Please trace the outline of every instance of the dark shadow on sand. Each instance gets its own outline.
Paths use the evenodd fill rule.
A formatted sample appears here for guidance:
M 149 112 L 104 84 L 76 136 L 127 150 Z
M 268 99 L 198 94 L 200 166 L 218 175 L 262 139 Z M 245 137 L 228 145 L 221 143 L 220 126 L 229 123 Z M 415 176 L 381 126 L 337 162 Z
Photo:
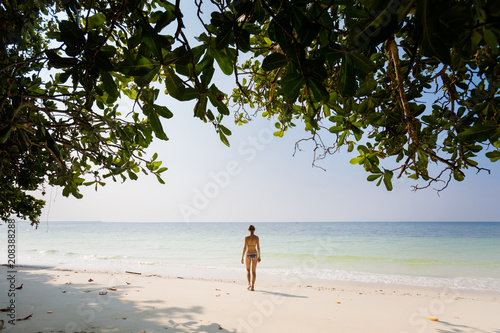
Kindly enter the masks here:
M 110 291 L 104 296 L 99 295 L 99 291 L 107 289 L 97 288 L 91 283 L 74 283 L 62 285 L 51 283 L 56 279 L 55 275 L 69 274 L 70 270 L 61 270 L 48 274 L 39 267 L 17 267 L 16 285 L 23 284 L 23 288 L 17 291 L 16 298 L 17 305 L 16 310 L 17 319 L 33 314 L 28 320 L 16 322 L 15 332 L 27 332 L 26 327 L 36 321 L 37 332 L 98 332 L 102 331 L 117 332 L 138 332 L 142 330 L 149 332 L 193 333 L 198 332 L 213 333 L 224 332 L 235 333 L 235 331 L 226 329 L 215 322 L 204 323 L 199 320 L 199 315 L 207 311 L 203 306 L 181 307 L 164 305 L 168 295 L 159 292 L 157 299 L 149 299 L 147 308 L 123 296 L 126 293 L 137 292 L 138 286 L 121 284 L 116 292 Z M 7 295 L 6 266 L 0 266 L 0 291 L 2 307 L 7 306 L 3 296 Z M 53 299 L 60 307 L 50 308 L 44 299 Z M 43 297 L 39 303 L 29 295 L 35 291 Z M 120 282 L 110 274 L 108 278 L 110 286 Z M 8 318 L 6 312 L 0 312 L 0 318 L 7 322 Z M 105 285 L 108 281 L 99 281 Z M 15 328 L 8 325 L 8 329 Z
M 500 329 L 484 330 L 478 330 L 477 328 L 465 325 L 457 324 L 452 323 L 440 320 L 439 323 L 446 326 L 446 328 L 439 328 L 437 331 L 440 333 L 468 333 L 472 332 L 479 333 L 500 333 Z
M 276 292 L 264 290 L 255 290 L 255 292 L 257 292 L 274 295 L 277 296 L 292 298 L 309 298 L 306 296 L 289 294 L 281 292 Z

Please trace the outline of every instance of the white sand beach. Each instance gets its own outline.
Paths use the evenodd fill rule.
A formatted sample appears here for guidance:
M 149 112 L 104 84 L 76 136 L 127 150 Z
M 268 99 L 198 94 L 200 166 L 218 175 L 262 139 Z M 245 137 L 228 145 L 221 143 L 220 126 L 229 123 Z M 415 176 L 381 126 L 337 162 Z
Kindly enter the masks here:
M 459 290 L 410 290 L 399 287 L 349 284 L 329 285 L 314 284 L 310 285 L 257 281 L 255 292 L 247 291 L 244 271 L 240 281 L 220 281 L 117 272 L 117 273 L 23 267 L 16 267 L 15 285 L 22 288 L 15 290 L 15 315 L 17 320 L 14 325 L 9 324 L 9 312 L 0 311 L 0 319 L 4 321 L 3 332 L 189 332 L 377 332 L 384 333 L 399 332 L 473 332 L 500 333 L 500 298 L 498 294 L 481 293 Z M 0 265 L 0 308 L 4 309 L 9 305 L 7 267 Z

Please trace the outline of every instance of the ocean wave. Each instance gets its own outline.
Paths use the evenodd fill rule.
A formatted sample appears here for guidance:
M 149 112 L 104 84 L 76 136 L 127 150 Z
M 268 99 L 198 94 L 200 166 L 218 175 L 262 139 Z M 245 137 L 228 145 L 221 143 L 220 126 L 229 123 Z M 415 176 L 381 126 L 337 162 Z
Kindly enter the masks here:
M 402 273 L 380 273 L 351 269 L 334 269 L 302 266 L 281 268 L 270 268 L 259 266 L 258 271 L 274 281 L 282 281 L 286 283 L 309 283 L 319 280 L 331 285 L 340 282 L 354 282 L 384 285 L 397 285 L 415 287 L 447 288 L 454 289 L 500 292 L 500 277 L 479 277 L 449 276 L 441 276 L 409 275 Z M 125 270 L 137 271 L 145 273 L 170 275 L 175 276 L 185 276 L 218 278 L 222 279 L 243 276 L 244 266 L 240 264 L 215 264 L 211 263 L 201 264 L 142 260 L 119 255 L 109 256 L 93 254 L 95 255 L 78 256 L 60 260 L 56 266 L 77 268 L 86 267 L 91 267 L 96 269 Z M 27 257 L 23 264 L 49 264 L 54 263 L 54 257 L 38 256 L 34 257 Z
M 26 252 L 34 252 L 40 254 L 56 254 L 60 252 L 60 250 L 55 249 L 41 250 L 37 249 L 33 249 Z
M 129 258 L 129 256 L 123 255 L 115 255 L 109 256 L 93 254 L 91 255 L 85 255 L 83 256 L 84 260 L 120 260 Z
M 345 255 L 341 256 L 321 255 L 286 253 L 269 253 L 265 255 L 270 259 L 284 259 L 288 258 L 296 262 L 302 260 L 312 260 L 334 264 L 337 263 L 390 263 L 408 265 L 462 265 L 483 266 L 487 265 L 489 266 L 500 267 L 500 262 L 483 261 L 485 262 L 477 261 L 473 262 L 462 260 L 446 260 L 423 258 L 408 258 L 386 257 L 365 256 Z
M 299 281 L 304 283 L 316 280 L 321 280 L 329 284 L 337 282 L 353 282 L 392 285 L 398 285 L 414 287 L 448 288 L 455 289 L 485 291 L 493 291 L 500 292 L 500 279 L 496 278 L 462 277 L 445 277 L 415 276 L 400 274 L 388 274 L 367 272 L 351 270 L 322 269 L 286 268 L 282 269 L 266 268 L 259 268 L 260 272 L 268 276 L 273 280 L 281 280 L 284 282 L 295 282 Z M 239 265 L 189 264 L 170 263 L 154 261 L 142 261 L 140 262 L 131 262 L 128 264 L 135 265 L 137 269 L 157 273 L 176 274 L 173 272 L 182 272 L 186 271 L 194 276 L 203 277 L 207 274 L 212 277 L 224 278 L 225 275 L 234 276 L 243 272 L 243 267 Z M 214 276 L 214 272 L 218 272 Z
M 162 266 L 166 264 L 161 262 L 156 261 L 152 262 L 153 261 L 140 261 L 136 262 L 140 265 L 155 266 Z
M 500 292 L 500 279 L 490 278 L 452 277 L 441 277 L 419 276 L 373 273 L 357 271 L 335 270 L 314 270 L 302 269 L 298 270 L 280 269 L 262 269 L 261 271 L 269 274 L 282 276 L 284 281 L 291 281 L 315 279 L 327 280 L 333 282 L 337 281 L 348 282 L 375 283 L 373 284 L 403 285 L 417 287 L 428 287 L 447 288 L 486 291 L 495 291 Z

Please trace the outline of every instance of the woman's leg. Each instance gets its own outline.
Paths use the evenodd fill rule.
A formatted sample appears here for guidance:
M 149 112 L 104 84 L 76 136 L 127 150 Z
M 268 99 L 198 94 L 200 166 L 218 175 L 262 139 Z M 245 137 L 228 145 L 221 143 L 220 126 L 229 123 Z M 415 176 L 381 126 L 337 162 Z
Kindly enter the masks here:
M 246 257 L 245 259 L 247 275 L 248 285 L 247 289 L 250 289 L 251 287 L 251 280 L 250 282 L 251 277 L 250 272 L 251 260 L 246 256 L 245 256 Z
M 257 263 L 258 261 L 256 257 L 255 259 L 251 261 L 252 278 L 251 291 L 254 291 L 254 287 L 256 278 L 256 269 Z

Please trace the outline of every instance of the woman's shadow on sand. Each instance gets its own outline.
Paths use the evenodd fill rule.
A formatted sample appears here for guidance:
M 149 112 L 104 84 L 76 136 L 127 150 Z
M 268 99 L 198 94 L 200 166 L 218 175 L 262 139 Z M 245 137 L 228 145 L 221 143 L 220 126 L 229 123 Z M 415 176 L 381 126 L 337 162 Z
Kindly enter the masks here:
M 437 332 L 442 333 L 468 333 L 472 332 L 479 333 L 500 333 L 500 328 L 489 330 L 477 330 L 477 328 L 465 325 L 455 324 L 440 320 L 439 323 L 446 326 L 446 328 L 442 328 L 437 330 Z
M 295 298 L 308 298 L 307 296 L 290 294 L 282 292 L 276 291 L 278 292 L 263 290 L 255 290 L 255 292 L 259 292 L 261 293 L 268 294 L 280 297 Z

